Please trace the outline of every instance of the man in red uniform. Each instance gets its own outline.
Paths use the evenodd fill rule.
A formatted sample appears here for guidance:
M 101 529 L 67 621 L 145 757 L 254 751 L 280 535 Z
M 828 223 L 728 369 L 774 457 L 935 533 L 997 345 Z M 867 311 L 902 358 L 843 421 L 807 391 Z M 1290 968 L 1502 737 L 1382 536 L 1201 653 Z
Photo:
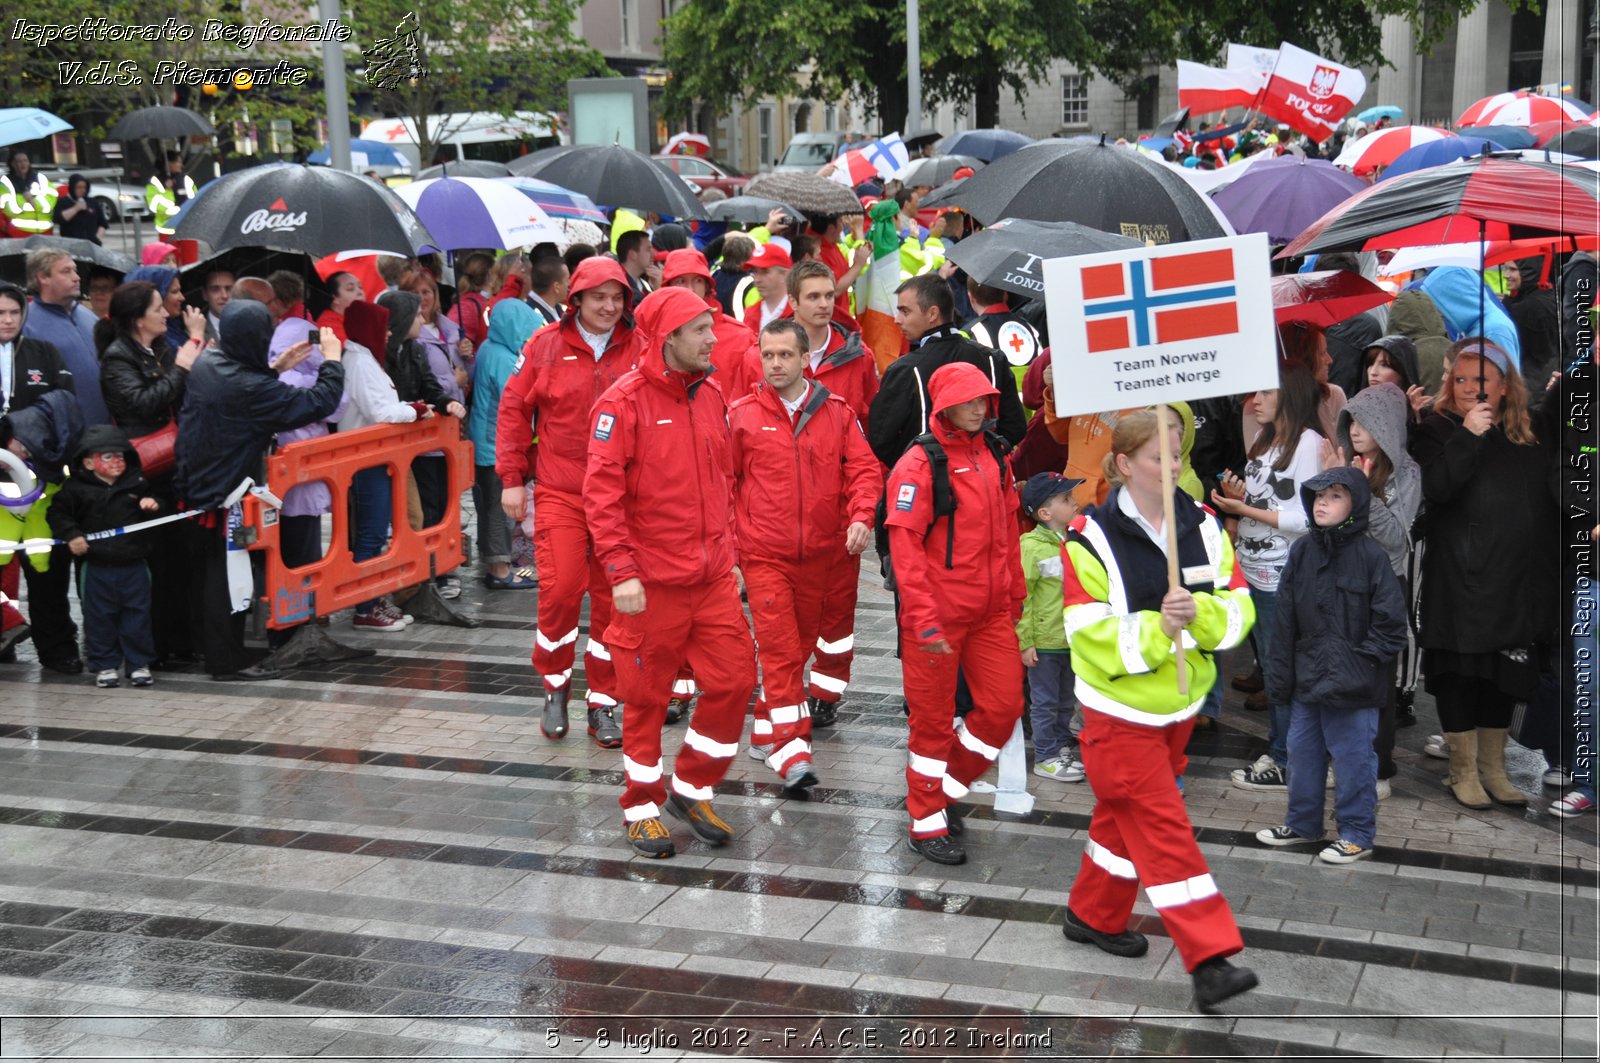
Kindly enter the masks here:
M 737 749 L 755 676 L 754 647 L 734 577 L 733 464 L 725 403 L 719 385 L 708 375 L 715 341 L 711 309 L 694 293 L 674 286 L 653 293 L 641 302 L 637 320 L 646 337 L 638 368 L 610 387 L 593 407 L 584 492 L 596 549 L 616 606 L 605 640 L 611 651 L 618 691 L 628 708 L 623 757 L 626 784 L 621 803 L 629 842 L 645 857 L 670 857 L 676 849 L 659 816 L 663 805 L 707 844 L 726 844 L 733 832 L 712 808 L 713 786 L 724 776 Z M 677 757 L 669 791 L 663 780 L 661 732 L 675 676 L 686 660 L 703 692 Z
M 966 852 L 950 835 L 962 831 L 955 804 L 994 760 L 1021 717 L 1023 669 L 1014 624 L 1021 614 L 1025 585 L 1015 544 L 1017 500 L 1001 442 L 984 428 L 998 413 L 998 392 L 982 369 L 956 361 L 936 370 L 929 381 L 930 432 L 917 438 L 893 468 L 887 483 L 887 518 L 895 576 L 901 599 L 899 618 L 904 688 L 909 709 L 908 810 L 911 818 L 909 846 L 935 863 L 964 864 Z M 951 728 L 958 669 L 964 674 L 974 702 L 958 738 Z M 937 463 L 946 469 L 941 486 Z
M 829 267 L 819 262 L 801 262 L 791 270 L 788 281 L 789 302 L 794 318 L 807 333 L 805 375 L 846 401 L 865 432 L 869 411 L 879 383 L 873 352 L 863 342 L 859 331 L 846 325 L 836 314 L 835 279 Z M 826 570 L 827 589 L 824 597 L 822 620 L 816 645 L 817 656 L 811 668 L 808 703 L 813 727 L 830 727 L 837 718 L 837 706 L 848 686 L 853 658 L 854 627 L 860 571 L 860 556 L 840 550 Z
M 535 559 L 539 577 L 538 614 L 532 660 L 546 691 L 540 728 L 547 738 L 560 739 L 568 730 L 567 706 L 584 592 L 590 593 L 590 633 L 585 653 L 588 731 L 602 748 L 618 748 L 622 743 L 611 657 L 603 635 L 611 613 L 610 583 L 600 568 L 582 495 L 590 431 L 589 411 L 602 393 L 636 365 L 642 345 L 630 316 L 631 296 L 627 276 L 615 260 L 598 256 L 582 261 L 571 277 L 569 309 L 559 322 L 540 329 L 529 340 L 501 395 L 497 418 L 496 470 L 503 482 L 502 507 L 511 520 L 522 520 L 527 502 L 524 484 L 534 479 Z
M 703 254 L 691 247 L 669 251 L 662 266 L 663 287 L 682 286 L 705 300 L 713 312 L 713 328 L 717 343 L 712 374 L 722 388 L 725 398 L 729 402 L 749 393 L 760 380 L 760 355 L 755 337 L 746 326 L 725 314 L 712 294 L 713 283 L 710 269 Z
M 759 334 L 764 383 L 732 404 L 729 415 L 734 461 L 739 562 L 760 649 L 762 687 L 752 728 L 751 755 L 765 760 L 791 793 L 816 784 L 809 741 L 812 721 L 804 696 L 803 669 L 818 640 L 832 567 L 845 557 L 855 560 L 870 542 L 872 513 L 880 490 L 879 466 L 848 403 L 803 373 L 808 343 L 805 329 L 792 320 L 770 322 Z

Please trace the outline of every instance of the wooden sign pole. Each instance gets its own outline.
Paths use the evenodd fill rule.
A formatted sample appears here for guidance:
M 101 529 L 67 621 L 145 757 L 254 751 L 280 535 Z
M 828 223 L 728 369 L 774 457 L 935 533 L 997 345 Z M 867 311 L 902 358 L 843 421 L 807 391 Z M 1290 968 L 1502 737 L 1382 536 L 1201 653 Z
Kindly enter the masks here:
M 1162 482 L 1163 517 L 1167 546 L 1167 562 L 1169 590 L 1180 588 L 1178 550 L 1175 522 L 1174 493 L 1175 487 L 1172 476 L 1172 449 L 1168 418 L 1169 412 L 1176 421 L 1176 412 L 1165 406 L 1156 407 L 1159 418 L 1158 435 Z M 1174 642 L 1178 689 L 1186 697 L 1189 691 L 1186 654 L 1183 644 L 1183 633 L 1181 630 Z

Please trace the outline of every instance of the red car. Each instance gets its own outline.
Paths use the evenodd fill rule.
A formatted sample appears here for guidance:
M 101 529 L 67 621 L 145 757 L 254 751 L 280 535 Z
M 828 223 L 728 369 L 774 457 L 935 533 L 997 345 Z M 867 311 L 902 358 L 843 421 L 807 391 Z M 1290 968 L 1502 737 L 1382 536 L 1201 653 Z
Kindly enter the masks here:
M 717 188 L 730 197 L 741 195 L 750 179 L 727 165 L 705 157 L 685 155 L 654 155 L 657 162 L 681 176 L 698 191 L 708 188 Z

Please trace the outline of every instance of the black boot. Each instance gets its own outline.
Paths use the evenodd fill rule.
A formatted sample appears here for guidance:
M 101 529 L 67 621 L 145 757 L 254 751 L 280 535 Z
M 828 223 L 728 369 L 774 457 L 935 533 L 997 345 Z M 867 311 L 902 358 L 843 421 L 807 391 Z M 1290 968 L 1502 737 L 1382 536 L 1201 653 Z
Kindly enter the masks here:
M 1196 1010 L 1206 1014 L 1215 1014 L 1215 1006 L 1235 996 L 1258 987 L 1258 978 L 1251 969 L 1232 966 L 1225 958 L 1216 957 L 1200 964 L 1192 973 Z
M 558 690 L 545 692 L 543 710 L 540 728 L 543 735 L 549 739 L 562 739 L 569 730 L 568 707 L 569 689 L 563 688 Z
M 836 723 L 837 715 L 837 702 L 828 701 L 815 697 L 808 697 L 808 709 L 811 721 L 811 725 L 814 730 L 830 727 Z
M 1092 928 L 1081 920 L 1068 908 L 1064 913 L 1063 934 L 1069 941 L 1092 944 L 1110 954 L 1129 958 L 1143 956 L 1148 951 L 1148 939 L 1142 934 L 1129 930 L 1116 934 L 1109 934 Z
M 908 838 L 908 846 L 931 862 L 948 865 L 960 865 L 965 863 L 966 857 L 963 845 L 948 835 L 942 835 L 933 837 L 919 839 L 915 837 Z

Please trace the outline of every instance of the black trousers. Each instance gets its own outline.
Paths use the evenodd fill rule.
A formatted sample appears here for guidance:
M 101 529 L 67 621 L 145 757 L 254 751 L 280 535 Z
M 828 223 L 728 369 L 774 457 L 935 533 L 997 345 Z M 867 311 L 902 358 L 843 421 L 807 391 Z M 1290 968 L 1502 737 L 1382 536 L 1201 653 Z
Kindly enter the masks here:
M 69 549 L 62 544 L 51 549 L 49 566 L 46 572 L 37 572 L 25 557 L 21 560 L 22 573 L 27 586 L 29 620 L 32 627 L 32 639 L 41 662 L 48 664 L 79 659 L 78 630 L 71 616 L 67 590 L 72 582 L 74 559 Z
M 1501 691 L 1494 683 L 1478 677 L 1448 673 L 1429 676 L 1429 689 L 1434 695 L 1443 732 L 1458 733 L 1479 727 L 1500 729 L 1509 728 L 1515 708 L 1515 698 Z
M 155 646 L 151 628 L 151 605 L 152 577 L 144 562 L 106 564 L 90 561 L 84 565 L 79 590 L 84 619 L 87 666 L 90 671 L 118 669 L 125 663 L 128 672 L 151 665 L 155 658 Z
M 459 500 L 450 499 L 447 458 L 422 456 L 414 459 L 411 471 L 416 480 L 423 516 L 423 527 L 429 528 L 441 522 L 451 504 L 459 504 Z
M 220 526 L 207 527 L 193 521 L 180 524 L 185 530 L 195 577 L 190 581 L 192 613 L 202 622 L 203 639 L 201 647 L 207 672 L 216 675 L 230 674 L 244 669 L 254 662 L 244 643 L 247 613 L 232 613 L 228 587 L 226 529 Z

